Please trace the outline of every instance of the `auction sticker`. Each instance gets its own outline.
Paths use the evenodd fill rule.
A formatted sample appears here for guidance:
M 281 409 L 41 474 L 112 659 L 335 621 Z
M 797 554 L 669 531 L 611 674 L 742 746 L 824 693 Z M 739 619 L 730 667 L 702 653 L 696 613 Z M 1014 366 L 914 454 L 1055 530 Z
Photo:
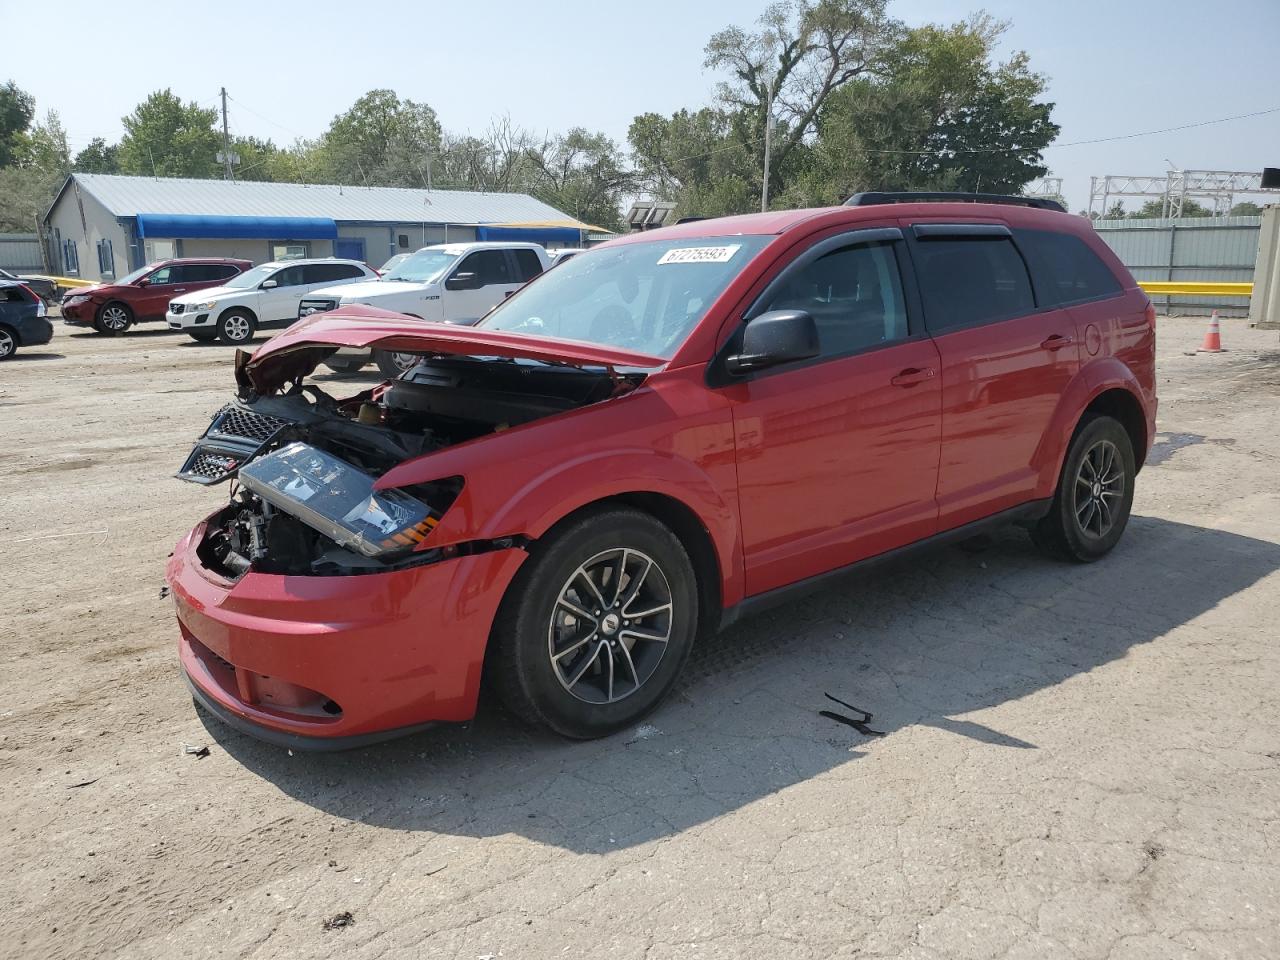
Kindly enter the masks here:
M 727 263 L 741 247 L 740 243 L 729 245 L 671 249 L 662 255 L 657 264 L 712 263 Z

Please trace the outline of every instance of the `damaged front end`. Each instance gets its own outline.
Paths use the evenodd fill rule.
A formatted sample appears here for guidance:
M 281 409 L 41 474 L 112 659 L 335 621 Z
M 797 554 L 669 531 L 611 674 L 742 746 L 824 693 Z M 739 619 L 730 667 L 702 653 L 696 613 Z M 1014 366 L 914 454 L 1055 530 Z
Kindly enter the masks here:
M 377 336 L 366 330 L 363 339 L 421 355 L 421 362 L 397 379 L 339 399 L 304 379 L 339 346 L 353 345 L 352 323 L 336 313 L 301 323 L 254 355 L 236 355 L 237 397 L 217 412 L 176 476 L 203 485 L 232 482 L 230 503 L 208 519 L 196 553 L 204 566 L 233 581 L 250 571 L 297 576 L 328 576 L 388 572 L 457 555 L 513 546 L 519 535 L 491 542 L 433 544 L 431 536 L 464 487 L 464 477 L 448 476 L 408 488 L 379 488 L 379 477 L 408 460 L 629 392 L 645 378 L 643 372 L 619 372 L 612 357 L 513 343 L 510 336 L 489 335 L 466 328 L 423 334 L 423 325 L 375 311 Z

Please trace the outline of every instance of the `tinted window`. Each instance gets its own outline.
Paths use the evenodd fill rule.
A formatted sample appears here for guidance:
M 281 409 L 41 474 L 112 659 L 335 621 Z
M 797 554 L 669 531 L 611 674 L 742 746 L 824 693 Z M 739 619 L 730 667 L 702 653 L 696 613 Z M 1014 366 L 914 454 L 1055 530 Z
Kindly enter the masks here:
M 174 266 L 175 282 L 197 283 L 202 282 L 213 282 L 227 279 L 237 274 L 238 270 L 234 266 L 226 264 L 210 264 L 194 263 Z
M 270 278 L 275 280 L 278 287 L 282 287 L 302 285 L 307 282 L 304 271 L 307 270 L 305 266 L 299 265 L 289 267 L 278 271 Z
M 818 328 L 822 356 L 836 356 L 905 338 L 908 331 L 902 286 L 892 246 L 881 243 L 856 245 L 831 252 L 786 276 L 782 289 L 771 297 L 766 309 L 803 309 L 813 316 Z
M 223 280 L 237 275 L 240 271 L 235 265 L 227 264 L 212 264 L 207 266 L 209 280 Z
M 1030 263 L 1042 304 L 1050 306 L 1090 299 L 1097 299 L 1121 294 L 1122 287 L 1108 267 L 1081 238 L 1073 235 L 1043 231 L 1018 231 L 1016 235 L 1017 242 Z
M 1034 311 L 1034 299 L 1025 264 L 1011 239 L 1003 237 L 968 237 L 963 239 L 939 238 L 919 241 L 914 248 L 927 321 L 932 331 L 939 332 L 1003 319 Z
M 467 256 L 459 266 L 457 272 L 472 272 L 476 274 L 481 285 L 500 284 L 508 284 L 516 282 L 511 274 L 505 250 L 482 250 Z
M 336 264 L 313 264 L 305 267 L 306 283 L 310 284 L 342 281 L 363 276 L 363 272 L 356 266 L 351 264 Z
M 27 303 L 28 299 L 21 288 L 16 286 L 0 287 L 0 302 L 6 302 Z
M 533 250 L 521 248 L 513 251 L 516 261 L 519 282 L 526 282 L 542 272 L 542 265 L 537 255 Z

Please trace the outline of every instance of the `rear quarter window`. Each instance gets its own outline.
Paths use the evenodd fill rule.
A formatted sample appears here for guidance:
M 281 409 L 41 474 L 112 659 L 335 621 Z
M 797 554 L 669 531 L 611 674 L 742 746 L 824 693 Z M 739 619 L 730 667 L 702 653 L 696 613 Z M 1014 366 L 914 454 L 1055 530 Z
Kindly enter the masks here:
M 1036 284 L 1038 297 L 1043 306 L 1052 306 L 1116 296 L 1123 292 L 1122 285 L 1102 259 L 1081 238 L 1071 234 L 1021 229 L 1015 233 L 1017 243 L 1029 262 Z

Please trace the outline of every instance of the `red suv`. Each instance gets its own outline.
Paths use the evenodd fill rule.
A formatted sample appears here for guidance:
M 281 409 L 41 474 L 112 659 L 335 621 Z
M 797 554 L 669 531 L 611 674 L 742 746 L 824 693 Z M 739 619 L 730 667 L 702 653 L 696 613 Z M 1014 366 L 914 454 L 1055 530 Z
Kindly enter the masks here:
M 101 334 L 118 335 L 129 329 L 135 322 L 164 320 L 168 302 L 176 296 L 220 285 L 253 266 L 252 261 L 227 258 L 186 258 L 159 261 L 141 268 L 116 281 L 72 289 L 62 298 L 61 311 L 65 323 L 75 326 L 91 326 Z
M 197 701 L 231 725 L 295 749 L 358 745 L 425 725 L 472 717 L 483 672 L 514 713 L 571 737 L 599 737 L 638 721 L 668 693 L 697 638 L 751 611 L 873 561 L 1014 521 L 1056 558 L 1097 561 L 1119 541 L 1155 427 L 1154 312 L 1148 299 L 1086 221 L 1037 202 L 907 202 L 879 194 L 843 207 L 704 220 L 616 239 L 541 275 L 471 328 L 429 324 L 361 305 L 300 322 L 236 364 L 237 396 L 216 415 L 178 475 L 203 484 L 239 478 L 229 501 L 179 542 L 166 569 L 179 619 L 181 661 Z M 344 346 L 419 354 L 420 362 L 386 385 L 336 397 L 304 378 Z

